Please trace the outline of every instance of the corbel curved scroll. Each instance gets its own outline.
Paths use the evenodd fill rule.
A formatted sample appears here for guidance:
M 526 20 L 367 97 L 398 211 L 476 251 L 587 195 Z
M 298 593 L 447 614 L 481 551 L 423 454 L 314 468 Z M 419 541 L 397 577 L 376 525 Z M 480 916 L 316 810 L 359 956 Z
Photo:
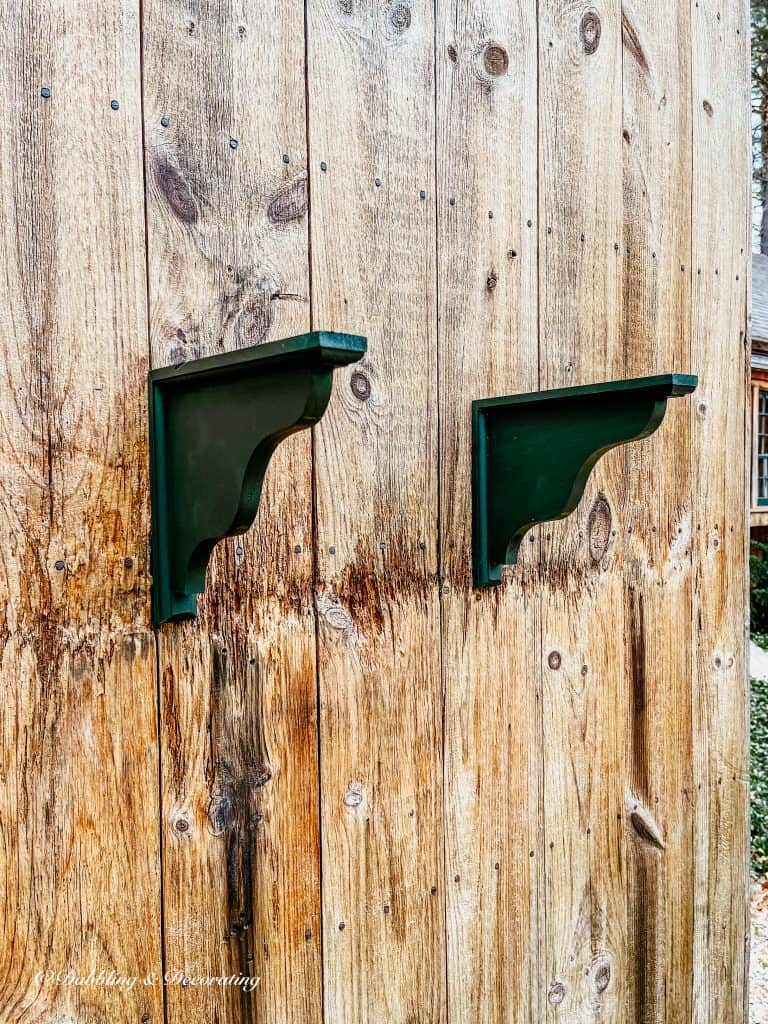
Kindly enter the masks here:
M 195 617 L 197 595 L 204 589 L 207 564 L 214 545 L 223 537 L 243 533 L 253 523 L 258 507 L 265 473 L 274 449 L 288 435 L 318 422 L 330 400 L 334 369 L 359 360 L 367 349 L 364 337 L 327 332 L 310 333 L 149 372 L 152 527 L 153 620 L 156 624 Z
M 563 518 L 573 511 L 582 495 L 589 474 L 600 457 L 613 447 L 649 436 L 661 425 L 668 398 L 690 394 L 698 384 L 697 376 L 670 374 L 482 400 L 473 402 L 473 574 L 475 586 L 481 587 L 500 583 L 504 564 L 515 564 L 522 537 L 534 524 Z

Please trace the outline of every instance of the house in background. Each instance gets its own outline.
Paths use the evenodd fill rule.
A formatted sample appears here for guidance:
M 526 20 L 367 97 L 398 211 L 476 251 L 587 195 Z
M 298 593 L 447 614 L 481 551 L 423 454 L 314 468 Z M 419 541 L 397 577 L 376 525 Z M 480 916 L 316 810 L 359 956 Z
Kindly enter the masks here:
M 762 541 L 768 534 L 768 254 L 752 254 L 751 365 L 752 421 L 750 527 Z

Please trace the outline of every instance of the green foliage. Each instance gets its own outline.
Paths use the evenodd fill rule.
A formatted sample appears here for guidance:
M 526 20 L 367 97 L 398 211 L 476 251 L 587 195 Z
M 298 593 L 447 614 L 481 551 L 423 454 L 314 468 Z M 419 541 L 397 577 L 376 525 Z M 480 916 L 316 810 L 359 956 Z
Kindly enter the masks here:
M 753 871 L 760 876 L 768 875 L 768 682 L 762 680 L 752 679 L 750 690 L 751 716 L 751 815 L 752 859 Z
M 753 203 L 757 214 L 759 242 L 758 249 L 762 252 L 768 251 L 768 161 L 768 0 L 751 0 L 752 78 Z
M 757 634 L 768 634 L 768 543 L 752 540 L 751 545 L 752 552 L 758 551 L 759 554 L 752 553 L 749 560 L 750 566 L 750 596 L 751 630 Z

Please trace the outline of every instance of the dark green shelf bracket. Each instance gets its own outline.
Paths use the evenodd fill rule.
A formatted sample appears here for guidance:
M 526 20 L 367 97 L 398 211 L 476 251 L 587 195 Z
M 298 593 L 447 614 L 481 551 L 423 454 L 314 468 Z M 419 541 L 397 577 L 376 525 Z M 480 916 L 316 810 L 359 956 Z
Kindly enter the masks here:
M 671 374 L 483 400 L 473 402 L 473 573 L 475 586 L 481 587 L 500 583 L 504 564 L 515 564 L 522 537 L 536 523 L 560 519 L 572 512 L 581 498 L 589 474 L 600 457 L 613 447 L 649 436 L 661 425 L 668 398 L 690 394 L 698 384 L 697 376 Z
M 325 332 L 312 333 L 190 362 L 175 368 L 158 369 L 149 373 L 152 532 L 153 620 L 156 624 L 195 617 L 197 595 L 204 589 L 206 569 L 211 552 L 220 539 L 245 532 L 255 519 L 267 465 L 277 445 L 290 434 L 317 423 L 330 400 L 334 368 L 358 361 L 367 349 L 363 337 Z

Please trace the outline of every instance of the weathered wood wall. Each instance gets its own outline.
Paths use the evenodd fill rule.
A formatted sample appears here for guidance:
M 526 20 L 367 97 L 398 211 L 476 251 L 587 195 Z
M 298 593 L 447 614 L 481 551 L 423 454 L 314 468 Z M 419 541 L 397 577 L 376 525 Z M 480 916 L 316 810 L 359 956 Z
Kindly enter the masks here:
M 746 543 L 745 427 L 748 255 L 748 3 L 707 0 L 517 0 L 237 2 L 52 3 L 0 7 L 3 136 L 0 140 L 0 343 L 5 385 L 0 393 L 3 713 L 0 735 L 2 912 L 0 1019 L 3 1023 L 538 1024 L 543 1021 L 732 1024 L 745 1021 L 747 837 Z M 316 431 L 286 441 L 273 461 L 255 528 L 216 550 L 196 623 L 149 628 L 146 369 L 303 332 L 313 327 L 366 333 L 370 350 L 362 363 L 338 374 L 331 406 Z M 657 435 L 604 458 L 572 518 L 534 530 L 500 589 L 472 589 L 470 403 L 473 398 L 673 370 L 700 375 L 694 399 L 674 402 Z M 259 976 L 256 990 L 143 982 L 164 973 Z M 142 979 L 131 988 L 73 985 L 42 972 L 96 969 Z

